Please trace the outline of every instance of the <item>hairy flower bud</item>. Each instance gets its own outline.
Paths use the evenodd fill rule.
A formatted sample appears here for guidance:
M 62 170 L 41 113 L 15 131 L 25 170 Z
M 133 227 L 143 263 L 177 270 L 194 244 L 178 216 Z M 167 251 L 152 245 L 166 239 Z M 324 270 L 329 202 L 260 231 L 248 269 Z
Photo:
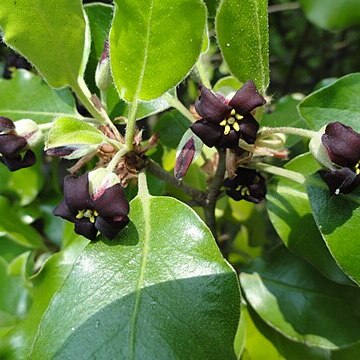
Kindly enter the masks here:
M 95 81 L 98 88 L 103 91 L 107 91 L 112 82 L 111 72 L 110 68 L 109 47 L 109 43 L 107 39 L 104 44 L 104 47 L 102 55 L 98 63 L 95 75 Z

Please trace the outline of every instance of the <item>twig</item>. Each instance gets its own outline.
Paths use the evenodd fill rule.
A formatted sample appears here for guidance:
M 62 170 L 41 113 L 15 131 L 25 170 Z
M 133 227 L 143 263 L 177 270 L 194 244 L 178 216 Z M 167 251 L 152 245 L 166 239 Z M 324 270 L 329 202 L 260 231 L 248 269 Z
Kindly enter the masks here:
M 207 193 L 203 192 L 185 184 L 179 181 L 155 162 L 153 160 L 149 160 L 147 166 L 147 170 L 156 177 L 169 183 L 181 190 L 185 193 L 192 197 L 192 198 L 198 205 L 202 206 L 206 206 L 206 201 Z

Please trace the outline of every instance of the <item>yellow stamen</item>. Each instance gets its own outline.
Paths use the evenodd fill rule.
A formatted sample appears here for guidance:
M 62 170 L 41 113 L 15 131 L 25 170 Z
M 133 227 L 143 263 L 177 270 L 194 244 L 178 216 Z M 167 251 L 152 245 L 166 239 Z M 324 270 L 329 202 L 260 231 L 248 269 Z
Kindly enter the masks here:
M 237 121 L 235 121 L 235 123 L 233 125 L 234 130 L 238 132 L 240 129 L 240 127 Z
M 227 124 L 227 120 L 225 119 L 221 122 L 220 123 L 221 126 L 225 126 Z
M 227 124 L 225 127 L 224 134 L 227 135 L 229 134 L 230 130 L 231 130 L 230 125 Z
M 236 114 L 235 108 L 234 110 L 233 108 L 230 114 L 233 116 Z
M 360 173 L 360 160 L 355 166 L 354 168 L 357 175 L 359 175 Z
M 239 114 L 236 114 L 235 116 L 237 120 L 239 120 L 243 119 L 243 116 Z
M 81 219 L 84 218 L 84 217 L 89 219 L 91 223 L 95 223 L 95 218 L 99 215 L 97 211 L 96 210 L 82 209 L 84 210 L 79 210 L 77 215 L 76 216 L 77 219 Z
M 85 210 L 79 210 L 77 215 L 76 216 L 77 219 L 80 219 L 84 217 L 84 214 Z
M 235 118 L 231 117 L 228 119 L 227 118 L 227 123 L 231 125 L 235 123 L 236 119 L 235 121 Z
M 244 196 L 249 196 L 250 194 L 249 189 L 247 187 L 243 187 L 241 190 L 241 195 Z

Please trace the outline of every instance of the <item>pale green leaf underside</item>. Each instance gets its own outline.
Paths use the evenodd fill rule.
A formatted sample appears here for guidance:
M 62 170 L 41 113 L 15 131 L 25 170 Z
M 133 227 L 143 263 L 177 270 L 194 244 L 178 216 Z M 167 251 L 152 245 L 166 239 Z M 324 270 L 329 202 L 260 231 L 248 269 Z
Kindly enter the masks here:
M 68 145 L 85 144 L 100 144 L 104 141 L 105 137 L 99 130 L 82 120 L 77 119 L 75 118 L 65 117 L 57 119 L 49 133 L 47 138 L 46 145 L 46 149 L 62 146 Z
M 78 77 L 82 75 L 87 59 L 87 31 L 83 8 L 81 0 L 1 0 L 0 13 L 0 27 L 3 31 L 5 43 L 28 59 L 42 74 L 50 85 L 54 87 L 61 87 L 75 83 Z
M 239 291 L 236 275 L 223 259 L 208 228 L 190 208 L 175 199 L 170 198 L 145 196 L 136 198 L 131 204 L 130 223 L 115 242 L 102 241 L 90 244 L 78 260 L 61 290 L 54 297 L 42 320 L 32 354 L 35 359 L 46 353 L 49 359 L 87 359 L 93 357 L 100 359 L 116 358 L 121 359 L 234 359 L 233 343 L 239 317 Z M 53 326 L 56 322 L 62 326 Z
M 127 101 L 156 99 L 183 80 L 194 65 L 201 52 L 206 21 L 206 8 L 203 2 L 199 0 L 116 0 L 115 16 L 113 22 L 110 35 L 110 50 L 111 64 L 114 81 L 121 97 Z
M 232 74 L 242 82 L 249 80 L 253 80 L 261 93 L 265 93 L 269 83 L 269 37 L 267 7 L 267 0 L 223 0 L 219 6 L 216 18 L 216 32 L 220 48 Z
M 75 100 L 71 93 L 68 89 L 56 90 L 50 88 L 41 78 L 26 70 L 19 69 L 13 75 L 11 80 L 0 79 L 0 114 L 13 120 L 29 118 L 40 124 L 52 121 L 55 117 L 70 116 L 80 117 L 76 109 Z

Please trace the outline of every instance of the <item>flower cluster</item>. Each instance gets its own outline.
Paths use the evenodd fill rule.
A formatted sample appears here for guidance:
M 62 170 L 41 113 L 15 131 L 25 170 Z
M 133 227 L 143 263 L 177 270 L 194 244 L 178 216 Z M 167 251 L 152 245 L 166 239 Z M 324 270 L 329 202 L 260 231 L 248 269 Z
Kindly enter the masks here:
M 129 220 L 128 216 L 129 210 L 129 205 L 118 179 L 115 174 L 110 174 L 116 179 L 114 181 L 108 177 L 105 181 L 100 181 L 99 186 L 93 187 L 89 178 L 96 170 L 90 173 L 86 173 L 78 177 L 66 176 L 64 180 L 64 199 L 53 211 L 54 215 L 59 216 L 75 224 L 75 232 L 91 240 L 95 240 L 99 232 L 110 239 L 114 239 L 123 228 L 128 224 Z
M 253 81 L 247 81 L 235 94 L 229 101 L 220 94 L 215 94 L 204 86 L 200 86 L 201 95 L 195 104 L 196 111 L 203 118 L 191 125 L 191 129 L 208 147 L 229 148 L 234 148 L 238 147 L 239 139 L 244 139 L 247 143 L 252 144 L 255 142 L 259 124 L 251 113 L 255 109 L 260 106 L 265 104 L 265 100 L 258 92 Z
M 331 194 L 349 193 L 355 189 L 360 183 L 360 134 L 356 132 L 350 127 L 338 122 L 333 122 L 326 126 L 325 132 L 322 136 L 321 141 L 327 152 L 330 159 L 338 168 L 331 170 L 321 170 L 320 174 L 329 187 Z
M 28 119 L 20 120 L 15 123 L 11 120 L 5 117 L 0 117 L 0 160 L 8 167 L 10 171 L 14 171 L 31 166 L 36 162 L 36 157 L 33 151 L 29 149 L 29 146 L 34 146 L 41 137 L 41 133 L 36 125 L 33 121 Z
M 244 200 L 258 204 L 259 203 L 265 200 L 265 198 L 267 191 L 265 178 L 256 170 L 242 167 L 239 167 L 236 172 L 236 176 L 232 179 L 226 178 L 224 182 L 224 186 L 229 189 L 226 190 L 227 195 L 237 201 L 244 199 Z

